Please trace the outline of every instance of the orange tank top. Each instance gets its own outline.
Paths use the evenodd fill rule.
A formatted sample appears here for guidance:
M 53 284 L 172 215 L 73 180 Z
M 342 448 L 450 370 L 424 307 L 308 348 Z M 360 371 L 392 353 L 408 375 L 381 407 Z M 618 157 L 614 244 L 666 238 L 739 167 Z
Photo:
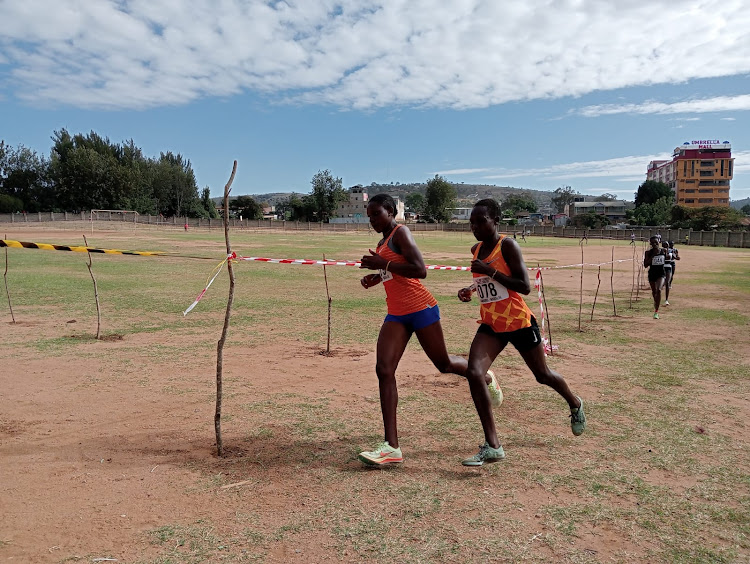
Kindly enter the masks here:
M 405 315 L 417 312 L 429 307 L 437 305 L 437 301 L 418 279 L 404 277 L 391 272 L 380 271 L 383 278 L 383 283 L 386 293 L 387 310 L 389 315 Z M 393 264 L 406 264 L 407 260 L 404 256 L 395 252 L 387 245 L 401 225 L 397 225 L 386 239 L 376 249 L 377 254 Z
M 509 332 L 531 326 L 532 313 L 519 293 L 508 289 L 487 276 L 473 273 L 474 281 L 477 287 L 477 294 L 480 300 L 480 314 L 481 320 L 477 322 L 489 325 L 496 332 Z M 488 257 L 484 260 L 499 272 L 511 277 L 511 271 L 502 254 L 501 249 L 502 243 L 505 236 L 501 234 L 500 239 Z M 476 247 L 473 258 L 477 259 L 482 245 L 482 241 Z

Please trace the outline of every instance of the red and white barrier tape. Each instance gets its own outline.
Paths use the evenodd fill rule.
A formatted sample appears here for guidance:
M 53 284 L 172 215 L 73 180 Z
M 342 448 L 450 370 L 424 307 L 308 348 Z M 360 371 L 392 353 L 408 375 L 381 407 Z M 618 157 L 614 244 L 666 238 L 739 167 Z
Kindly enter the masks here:
M 191 305 L 183 313 L 184 316 L 192 310 L 203 297 L 220 272 L 224 264 L 229 260 L 255 261 L 260 262 L 280 264 L 307 265 L 344 266 L 353 266 L 357 267 L 361 266 L 361 261 L 312 260 L 308 259 L 285 259 L 258 257 L 251 257 L 237 256 L 234 252 L 217 265 L 207 279 L 207 284 Z M 585 266 L 599 266 L 616 263 L 633 261 L 633 258 L 599 263 L 582 263 L 559 266 L 527 268 L 528 271 L 537 270 L 537 276 L 540 276 L 539 270 L 564 269 Z M 464 271 L 471 271 L 469 266 L 426 265 L 426 269 L 431 270 Z M 542 331 L 544 327 L 544 320 L 542 316 Z

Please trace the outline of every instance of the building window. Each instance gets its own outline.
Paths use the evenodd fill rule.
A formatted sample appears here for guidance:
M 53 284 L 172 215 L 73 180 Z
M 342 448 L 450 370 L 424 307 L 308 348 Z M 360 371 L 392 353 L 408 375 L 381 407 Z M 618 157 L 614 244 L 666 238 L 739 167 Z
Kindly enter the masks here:
M 713 170 L 701 170 L 700 172 L 700 176 L 703 177 L 707 177 L 715 175 Z M 722 176 L 723 174 L 723 169 L 722 171 Z
M 728 164 L 728 175 L 731 179 L 732 175 L 732 165 L 733 161 L 729 159 Z
M 687 189 L 686 188 L 685 193 L 695 193 L 695 189 Z
M 699 189 L 698 192 L 701 193 L 713 193 L 713 189 Z
M 701 167 L 713 167 L 714 165 L 714 161 L 701 161 L 700 164 Z
M 723 176 L 724 176 L 724 161 L 722 158 L 721 163 L 721 164 L 720 171 L 721 169 L 720 175 Z
M 700 203 L 713 203 L 713 198 L 699 198 L 698 201 Z
M 693 199 L 687 199 L 686 198 L 685 203 L 693 203 L 696 201 Z
M 685 183 L 688 184 L 694 184 L 695 182 L 695 180 L 685 180 Z

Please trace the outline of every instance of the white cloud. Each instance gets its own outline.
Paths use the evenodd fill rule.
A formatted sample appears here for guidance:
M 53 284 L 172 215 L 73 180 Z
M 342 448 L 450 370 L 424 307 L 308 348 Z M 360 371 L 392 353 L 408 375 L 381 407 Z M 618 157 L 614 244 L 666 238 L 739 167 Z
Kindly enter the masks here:
M 473 174 L 486 172 L 491 171 L 491 169 L 485 168 L 464 168 L 462 169 L 457 169 L 447 170 L 435 172 L 435 174 L 443 176 L 448 175 L 456 175 Z
M 617 181 L 631 180 L 636 178 L 641 181 L 645 179 L 646 167 L 651 160 L 665 160 L 671 158 L 671 154 L 666 154 L 639 156 L 628 156 L 596 161 L 589 161 L 558 164 L 546 167 L 514 170 L 504 169 L 496 169 L 494 173 L 484 176 L 485 179 L 492 180 L 525 177 L 532 177 L 549 179 L 564 180 L 587 178 L 606 178 Z
M 726 117 L 724 118 L 720 118 L 720 120 L 725 121 L 736 121 L 736 118 L 730 117 Z
M 609 104 L 584 107 L 571 112 L 586 117 L 597 117 L 605 115 L 626 114 L 667 114 L 690 113 L 702 113 L 726 111 L 745 111 L 750 110 L 750 95 L 740 95 L 732 97 L 724 96 L 671 103 L 667 103 L 652 101 L 639 104 Z M 684 121 L 698 120 L 701 118 L 685 118 Z
M 62 104 L 93 108 L 143 108 L 186 103 L 204 97 L 227 96 L 251 90 L 293 101 L 328 103 L 347 108 L 373 108 L 394 105 L 463 108 L 480 108 L 516 100 L 577 96 L 597 90 L 686 81 L 694 78 L 727 76 L 750 72 L 750 14 L 743 2 L 722 0 L 686 0 L 678 5 L 670 0 L 638 0 L 616 3 L 581 0 L 506 2 L 491 0 L 277 0 L 193 0 L 184 3 L 177 0 L 42 0 L 0 3 L 0 49 L 9 67 L 4 89 L 33 104 Z M 599 107 L 601 113 L 620 113 L 621 106 Z M 731 103 L 716 98 L 708 105 L 717 108 Z M 687 102 L 692 111 L 697 111 L 701 101 Z M 679 105 L 665 104 L 667 113 Z

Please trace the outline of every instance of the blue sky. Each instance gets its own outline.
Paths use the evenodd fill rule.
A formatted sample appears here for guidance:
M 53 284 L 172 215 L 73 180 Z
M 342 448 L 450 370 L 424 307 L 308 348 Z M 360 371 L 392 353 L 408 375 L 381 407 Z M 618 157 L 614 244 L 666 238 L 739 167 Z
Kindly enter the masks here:
M 0 140 L 49 154 L 53 131 L 65 128 L 72 133 L 95 131 L 117 142 L 132 138 L 148 157 L 170 149 L 191 160 L 200 187 L 209 186 L 213 196 L 221 195 L 235 158 L 239 162 L 233 195 L 285 192 L 309 193 L 312 175 L 327 168 L 348 187 L 357 184 L 423 182 L 438 173 L 451 181 L 547 190 L 568 185 L 585 194 L 612 193 L 631 200 L 651 159 L 669 158 L 673 149 L 686 141 L 708 139 L 729 140 L 736 160 L 730 198 L 750 198 L 750 8 L 742 1 L 632 1 L 628 3 L 579 0 L 500 2 L 493 0 L 308 0 L 301 1 L 180 0 L 0 0 Z

